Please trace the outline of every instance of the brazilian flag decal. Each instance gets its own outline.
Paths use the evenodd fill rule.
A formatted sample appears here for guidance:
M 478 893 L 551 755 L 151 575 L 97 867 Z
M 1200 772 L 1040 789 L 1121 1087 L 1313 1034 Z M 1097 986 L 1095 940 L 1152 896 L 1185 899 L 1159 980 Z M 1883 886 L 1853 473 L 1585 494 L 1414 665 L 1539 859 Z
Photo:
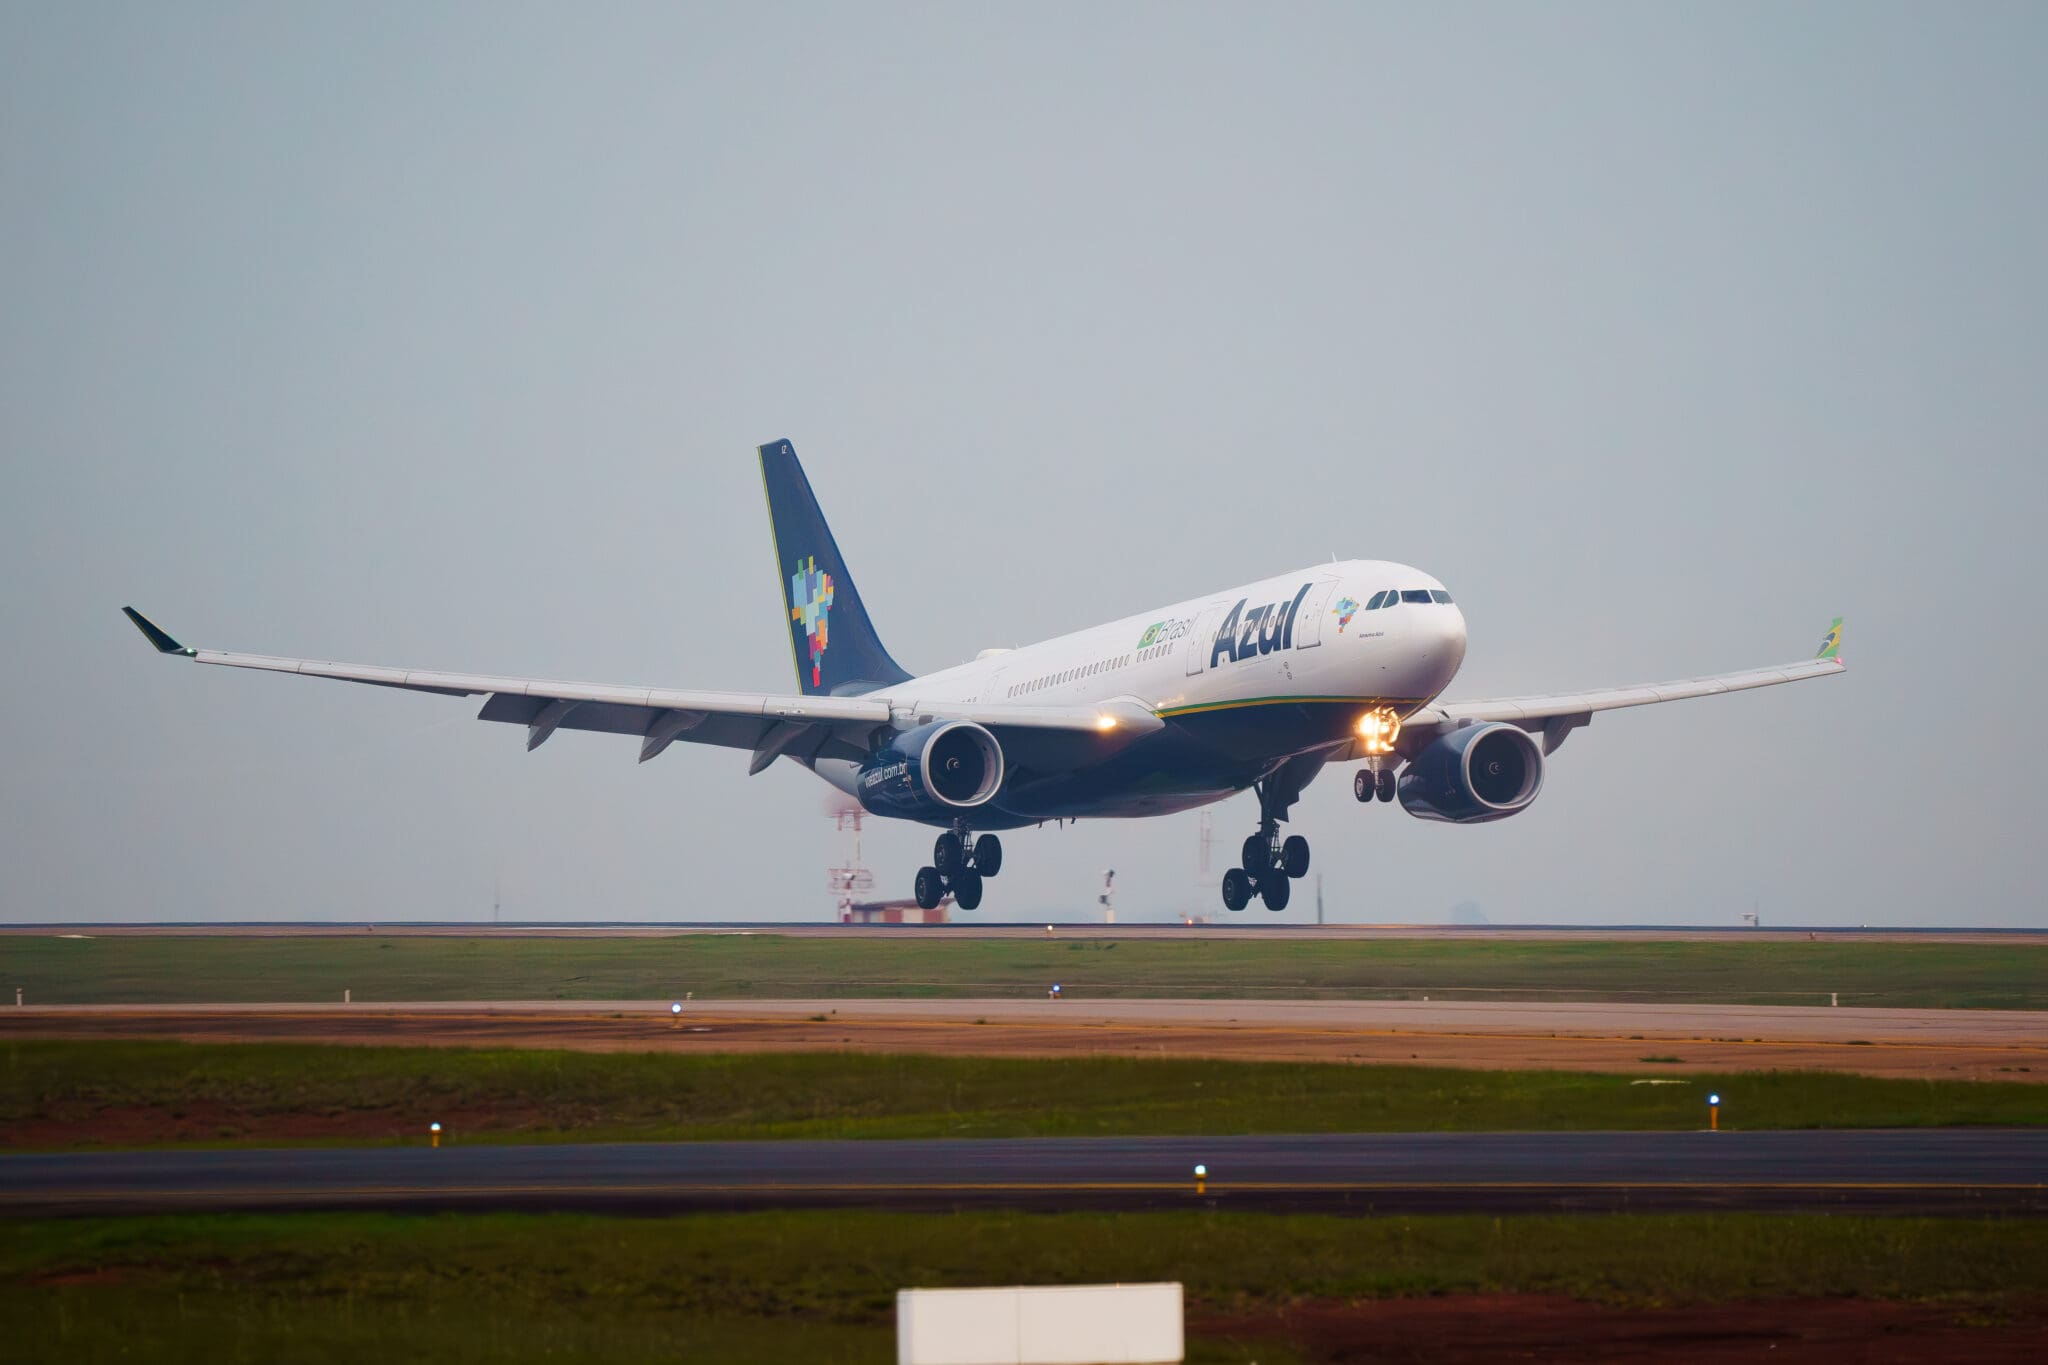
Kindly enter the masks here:
M 1843 626 L 1843 617 L 1834 620 L 1822 641 L 1815 657 L 1819 659 L 1832 659 L 1838 656 Z

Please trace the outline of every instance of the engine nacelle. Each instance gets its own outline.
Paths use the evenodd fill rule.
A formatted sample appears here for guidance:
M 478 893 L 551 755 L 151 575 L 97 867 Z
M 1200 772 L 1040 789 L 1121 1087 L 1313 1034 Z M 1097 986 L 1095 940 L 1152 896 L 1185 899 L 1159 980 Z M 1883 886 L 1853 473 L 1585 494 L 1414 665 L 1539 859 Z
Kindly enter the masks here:
M 1453 730 L 1428 745 L 1403 770 L 1397 790 L 1404 810 L 1417 818 L 1454 823 L 1477 823 L 1501 819 L 1521 811 L 1535 799 L 1542 785 L 1544 755 L 1530 735 L 1515 726 L 1496 722 Z
M 945 819 L 988 802 L 1000 787 L 1005 772 L 1001 745 L 987 728 L 969 721 L 940 721 L 897 734 L 862 763 L 855 782 L 856 795 L 866 809 L 875 814 L 920 820 Z

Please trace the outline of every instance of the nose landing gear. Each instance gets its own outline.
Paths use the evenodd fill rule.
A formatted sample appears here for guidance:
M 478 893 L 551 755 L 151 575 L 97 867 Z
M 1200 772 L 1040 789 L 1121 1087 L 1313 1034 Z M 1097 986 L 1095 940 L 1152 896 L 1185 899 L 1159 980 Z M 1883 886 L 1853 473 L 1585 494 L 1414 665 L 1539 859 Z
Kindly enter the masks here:
M 1376 770 L 1368 767 L 1359 769 L 1354 775 L 1354 797 L 1361 803 L 1373 801 L 1375 797 L 1382 802 L 1393 801 L 1397 791 L 1397 774 L 1393 768 L 1383 768 Z
M 1401 729 L 1398 713 L 1383 707 L 1366 713 L 1357 723 L 1358 751 L 1364 756 L 1364 766 L 1354 775 L 1354 797 L 1362 803 L 1376 798 L 1383 802 L 1393 801 L 1397 791 L 1396 769 L 1399 763 L 1397 747 Z
M 984 878 L 997 876 L 1001 868 L 1003 855 L 1000 840 L 992 833 L 973 838 L 965 820 L 956 822 L 953 828 L 939 835 L 935 843 L 933 864 L 919 870 L 914 885 L 915 902 L 925 910 L 935 909 L 949 890 L 962 910 L 971 911 L 977 909 L 982 899 Z

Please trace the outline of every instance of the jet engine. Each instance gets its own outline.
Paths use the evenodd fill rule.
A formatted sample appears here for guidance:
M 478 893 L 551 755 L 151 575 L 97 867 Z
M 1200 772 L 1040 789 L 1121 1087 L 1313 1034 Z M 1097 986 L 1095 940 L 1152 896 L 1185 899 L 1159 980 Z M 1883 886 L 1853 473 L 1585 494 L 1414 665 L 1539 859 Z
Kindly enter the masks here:
M 1408 813 L 1420 819 L 1456 823 L 1478 823 L 1501 819 L 1521 811 L 1535 799 L 1543 782 L 1543 754 L 1532 736 L 1515 726 L 1497 722 L 1452 730 L 1425 747 L 1403 770 L 1398 787 L 1399 800 Z
M 908 819 L 944 821 L 991 800 L 1003 781 L 1005 766 L 1001 746 L 989 729 L 969 721 L 940 721 L 896 734 L 878 748 L 861 764 L 854 789 L 863 806 L 872 813 Z

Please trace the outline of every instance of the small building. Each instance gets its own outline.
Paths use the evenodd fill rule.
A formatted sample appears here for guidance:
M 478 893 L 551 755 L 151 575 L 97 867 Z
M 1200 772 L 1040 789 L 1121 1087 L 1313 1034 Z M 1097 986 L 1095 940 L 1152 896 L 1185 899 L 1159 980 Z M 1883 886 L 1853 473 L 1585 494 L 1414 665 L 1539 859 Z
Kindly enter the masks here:
M 855 902 L 841 901 L 841 922 L 849 924 L 935 925 L 948 923 L 952 898 L 948 894 L 935 909 L 925 910 L 912 899 Z

